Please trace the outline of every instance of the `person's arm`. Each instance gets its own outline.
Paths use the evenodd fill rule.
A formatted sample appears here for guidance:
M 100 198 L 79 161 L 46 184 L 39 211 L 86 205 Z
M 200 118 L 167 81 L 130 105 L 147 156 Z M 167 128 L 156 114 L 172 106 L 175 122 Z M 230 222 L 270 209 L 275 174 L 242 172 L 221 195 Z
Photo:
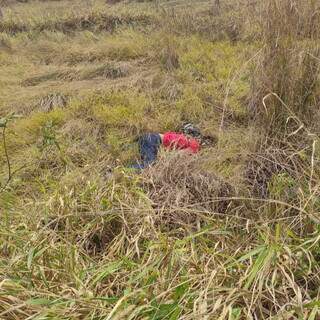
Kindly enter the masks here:
M 198 140 L 194 139 L 190 139 L 189 141 L 189 145 L 188 148 L 192 153 L 196 153 L 200 151 L 200 142 L 199 144 Z

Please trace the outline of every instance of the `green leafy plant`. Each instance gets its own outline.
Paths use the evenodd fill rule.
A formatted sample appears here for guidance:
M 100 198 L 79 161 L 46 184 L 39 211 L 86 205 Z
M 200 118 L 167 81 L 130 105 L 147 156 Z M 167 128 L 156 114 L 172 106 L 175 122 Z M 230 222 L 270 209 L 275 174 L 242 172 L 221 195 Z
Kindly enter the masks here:
M 54 145 L 60 152 L 61 150 L 60 145 L 57 139 L 53 121 L 52 120 L 48 120 L 42 128 L 42 149 L 46 148 L 46 147 Z
M 49 147 L 53 146 L 54 147 L 58 150 L 61 161 L 66 165 L 68 162 L 65 154 L 58 140 L 56 132 L 55 124 L 52 120 L 48 120 L 44 125 L 41 130 L 42 136 L 42 143 L 40 147 L 42 151 Z

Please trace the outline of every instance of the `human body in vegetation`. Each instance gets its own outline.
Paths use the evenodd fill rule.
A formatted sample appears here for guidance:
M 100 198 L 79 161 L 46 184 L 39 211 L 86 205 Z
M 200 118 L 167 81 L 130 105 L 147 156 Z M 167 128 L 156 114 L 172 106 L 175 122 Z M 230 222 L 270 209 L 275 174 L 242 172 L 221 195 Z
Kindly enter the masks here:
M 189 123 L 183 126 L 182 133 L 173 132 L 157 133 L 148 133 L 143 135 L 138 139 L 140 156 L 141 156 L 141 160 L 137 163 L 130 167 L 139 170 L 145 169 L 151 165 L 155 162 L 157 158 L 158 152 L 161 146 L 168 150 L 184 150 L 191 154 L 195 154 L 199 152 L 202 145 L 206 145 L 209 143 L 213 142 L 213 138 L 206 136 L 207 137 L 202 136 L 200 130 L 191 124 Z

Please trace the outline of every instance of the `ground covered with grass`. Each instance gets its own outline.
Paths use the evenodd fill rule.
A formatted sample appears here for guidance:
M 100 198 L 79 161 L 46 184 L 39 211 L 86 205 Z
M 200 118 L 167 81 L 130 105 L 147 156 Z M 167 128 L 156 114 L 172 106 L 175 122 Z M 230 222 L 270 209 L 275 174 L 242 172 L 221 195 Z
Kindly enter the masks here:
M 273 0 L 267 5 L 242 1 L 133 1 L 110 4 L 98 0 L 44 1 L 30 0 L 26 2 L 6 1 L 0 19 L 0 127 L 2 131 L 0 152 L 0 319 L 231 319 L 319 319 L 319 209 L 319 86 L 318 7 L 312 0 L 302 4 L 287 0 Z M 196 123 L 205 134 L 214 136 L 218 142 L 192 157 L 183 153 L 162 151 L 156 165 L 139 175 L 126 167 L 138 158 L 136 139 L 141 133 L 179 130 L 185 121 Z

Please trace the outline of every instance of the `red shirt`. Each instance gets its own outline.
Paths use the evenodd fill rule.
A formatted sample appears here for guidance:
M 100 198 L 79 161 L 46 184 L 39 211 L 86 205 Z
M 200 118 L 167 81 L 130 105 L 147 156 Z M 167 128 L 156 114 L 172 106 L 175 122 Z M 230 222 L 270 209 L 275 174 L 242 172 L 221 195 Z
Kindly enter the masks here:
M 163 143 L 164 147 L 171 149 L 185 149 L 192 152 L 192 153 L 196 153 L 200 150 L 200 146 L 199 142 L 195 139 L 188 139 L 185 135 L 173 132 L 168 132 L 163 135 Z

